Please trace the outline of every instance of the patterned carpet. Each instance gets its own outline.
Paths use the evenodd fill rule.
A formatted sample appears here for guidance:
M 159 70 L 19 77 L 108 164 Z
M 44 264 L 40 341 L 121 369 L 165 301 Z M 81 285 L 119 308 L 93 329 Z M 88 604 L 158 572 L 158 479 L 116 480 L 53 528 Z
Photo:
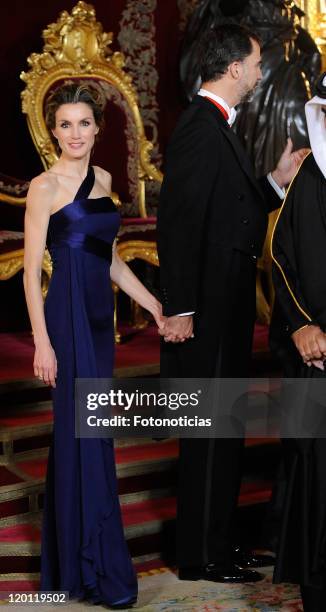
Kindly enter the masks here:
M 265 568 L 266 578 L 258 584 L 234 585 L 224 585 L 205 581 L 191 582 L 180 582 L 170 570 L 145 577 L 139 581 L 140 594 L 137 609 L 143 612 L 177 612 L 181 611 L 206 612 L 216 611 L 243 612 L 273 612 L 277 611 L 292 612 L 301 612 L 303 608 L 299 597 L 298 588 L 294 585 L 271 585 L 272 568 Z
M 272 568 L 264 568 L 266 578 L 258 584 L 234 585 L 224 585 L 205 581 L 189 582 L 184 581 L 180 582 L 171 570 L 165 567 L 139 573 L 139 597 L 137 605 L 132 608 L 135 612 L 209 612 L 218 611 L 239 612 L 302 612 L 303 608 L 299 597 L 298 588 L 294 585 L 275 585 L 271 584 Z M 72 602 L 62 606 L 66 610 L 85 612 L 91 607 L 88 603 Z M 1 610 L 12 610 L 13 606 L 3 602 Z M 53 607 L 41 605 L 42 612 L 53 611 Z M 31 609 L 31 606 L 20 605 L 17 609 Z M 101 605 L 96 609 L 102 609 Z

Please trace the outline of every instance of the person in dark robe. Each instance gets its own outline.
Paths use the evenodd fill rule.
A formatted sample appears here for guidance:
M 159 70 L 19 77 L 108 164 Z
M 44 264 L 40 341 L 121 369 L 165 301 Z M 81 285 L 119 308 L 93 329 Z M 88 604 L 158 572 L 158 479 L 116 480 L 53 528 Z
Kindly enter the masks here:
M 292 153 L 292 142 L 288 143 L 273 174 L 257 182 L 251 164 L 240 142 L 230 127 L 236 115 L 235 105 L 249 95 L 260 78 L 260 46 L 256 35 L 238 25 L 224 25 L 207 31 L 201 41 L 201 63 L 202 87 L 179 120 L 168 147 L 158 213 L 158 249 L 160 264 L 162 306 L 166 320 L 161 351 L 161 376 L 168 378 L 243 378 L 248 377 L 255 316 L 256 264 L 264 243 L 268 220 L 268 211 L 279 207 L 284 194 L 282 188 L 290 182 L 302 157 L 302 151 Z M 247 571 L 236 563 L 232 549 L 233 521 L 240 487 L 243 439 L 221 439 L 181 439 L 180 444 L 177 531 L 177 561 L 180 579 L 204 579 L 226 582 L 244 582 L 260 579 L 260 574 Z
M 317 85 L 317 94 L 305 106 L 311 149 L 291 185 L 277 220 L 272 240 L 273 275 L 276 297 L 271 329 L 271 343 L 281 358 L 286 376 L 300 379 L 294 387 L 286 383 L 283 401 L 287 410 L 286 419 L 290 424 L 292 435 L 283 441 L 287 483 L 280 540 L 274 576 L 274 582 L 292 582 L 300 584 L 305 612 L 326 612 L 326 448 L 325 429 L 326 397 L 326 275 L 325 270 L 326 252 L 326 72 L 321 75 Z
M 264 176 L 274 168 L 284 148 L 288 137 L 292 139 L 295 148 L 306 147 L 308 143 L 308 137 L 303 105 L 311 98 L 310 88 L 319 75 L 321 67 L 320 53 L 312 37 L 300 24 L 299 20 L 304 14 L 295 2 L 287 0 L 202 0 L 195 9 L 186 31 L 180 62 L 180 73 L 181 81 L 186 98 L 190 101 L 200 87 L 200 79 L 198 67 L 198 47 L 201 34 L 216 25 L 229 22 L 245 25 L 257 33 L 262 42 L 262 70 L 263 76 L 249 104 L 245 102 L 237 108 L 237 117 L 234 128 L 249 155 L 254 162 L 257 176 Z

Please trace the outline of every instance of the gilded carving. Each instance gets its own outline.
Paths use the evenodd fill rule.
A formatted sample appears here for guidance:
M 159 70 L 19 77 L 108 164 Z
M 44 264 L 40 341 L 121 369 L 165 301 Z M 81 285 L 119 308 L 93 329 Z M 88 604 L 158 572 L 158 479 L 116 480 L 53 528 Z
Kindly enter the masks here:
M 24 207 L 26 203 L 26 198 L 21 198 L 5 194 L 4 194 L 0 192 L 0 202 L 8 203 L 8 204 L 16 206 L 20 206 Z
M 0 281 L 4 281 L 9 279 L 24 268 L 24 249 L 17 249 L 16 251 L 12 251 L 0 255 Z M 42 264 L 42 271 L 44 272 L 48 279 L 50 279 L 52 272 L 52 266 L 50 257 L 48 252 L 46 249 L 44 256 Z M 43 296 L 45 297 L 46 293 L 43 292 Z
M 0 255 L 0 280 L 8 280 L 23 268 L 23 251 L 21 248 L 20 250 L 15 251 L 8 253 Z
M 52 271 L 52 264 L 51 260 L 50 255 L 47 249 L 46 249 L 44 254 L 42 266 L 42 269 L 49 278 L 51 277 Z
M 131 241 L 122 242 L 117 244 L 117 251 L 122 260 L 126 262 L 132 261 L 132 260 L 137 258 L 145 261 L 154 265 L 159 266 L 159 264 L 156 241 L 150 242 L 137 240 Z
M 306 13 L 306 24 L 310 33 L 318 46 L 323 58 L 323 70 L 326 70 L 326 5 L 325 0 L 304 0 L 304 9 Z

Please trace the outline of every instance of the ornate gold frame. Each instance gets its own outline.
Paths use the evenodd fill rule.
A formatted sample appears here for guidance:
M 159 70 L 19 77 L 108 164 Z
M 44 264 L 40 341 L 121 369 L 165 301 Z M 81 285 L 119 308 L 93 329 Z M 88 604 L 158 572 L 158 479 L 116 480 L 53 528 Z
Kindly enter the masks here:
M 132 240 L 124 242 L 117 244 L 117 251 L 119 255 L 123 261 L 127 262 L 131 261 L 136 258 L 141 259 L 149 263 L 154 265 L 159 266 L 159 264 L 156 241 L 149 242 L 137 240 Z
M 139 148 L 138 173 L 139 213 L 141 217 L 147 217 L 145 201 L 145 179 L 162 182 L 162 173 L 150 162 L 150 154 L 153 144 L 146 139 L 137 101 L 137 96 L 130 77 L 123 69 L 125 61 L 122 53 L 112 51 L 110 47 L 113 39 L 113 34 L 104 32 L 102 26 L 96 19 L 95 8 L 91 5 L 80 0 L 70 13 L 62 11 L 57 21 L 49 25 L 43 32 L 44 45 L 42 54 L 32 53 L 28 59 L 29 71 L 21 73 L 21 79 L 27 84 L 22 94 L 22 107 L 27 116 L 28 125 L 32 138 L 46 169 L 50 167 L 58 158 L 44 120 L 43 107 L 45 96 L 54 84 L 65 79 L 92 78 L 100 79 L 114 86 L 125 99 L 133 114 Z
M 0 281 L 8 280 L 21 270 L 24 268 L 24 249 L 18 249 L 17 250 L 6 253 L 0 255 Z M 50 256 L 47 249 L 44 254 L 42 265 L 42 290 L 43 298 L 45 298 L 52 272 L 52 266 Z
M 296 0 L 305 13 L 305 17 L 303 19 L 303 26 L 307 29 L 319 48 L 322 55 L 322 69 L 326 70 L 326 9 L 325 2 L 321 0 L 299 0 L 301 1 Z
M 159 266 L 159 262 L 156 242 L 152 241 L 132 240 L 128 240 L 121 243 L 117 242 L 117 253 L 123 261 L 127 263 L 135 259 L 140 259 L 155 266 Z M 144 318 L 140 306 L 132 300 L 133 320 L 133 327 L 138 330 L 146 327 L 148 323 Z M 115 340 L 118 344 L 121 340 L 121 335 L 118 330 L 117 311 L 117 299 L 119 288 L 113 283 L 114 298 L 115 302 L 114 325 Z
M 12 196 L 8 194 L 0 192 L 0 202 L 4 202 L 9 204 L 11 205 L 23 207 L 26 205 L 26 197 L 22 197 Z

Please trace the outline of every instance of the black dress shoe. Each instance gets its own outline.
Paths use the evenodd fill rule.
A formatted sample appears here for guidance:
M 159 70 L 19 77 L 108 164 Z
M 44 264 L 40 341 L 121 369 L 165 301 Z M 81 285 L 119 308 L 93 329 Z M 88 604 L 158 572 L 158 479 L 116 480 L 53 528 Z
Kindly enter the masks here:
M 257 582 L 263 579 L 264 576 L 253 570 L 243 569 L 235 564 L 233 564 L 225 568 L 218 567 L 215 563 L 210 563 L 203 567 L 179 568 L 179 579 L 192 581 L 199 580 L 206 580 L 215 582 L 230 583 L 236 583 Z
M 275 559 L 273 556 L 265 554 L 254 554 L 253 552 L 243 549 L 239 546 L 235 546 L 232 550 L 232 554 L 233 562 L 243 568 L 262 567 L 266 567 L 271 566 L 275 564 Z

